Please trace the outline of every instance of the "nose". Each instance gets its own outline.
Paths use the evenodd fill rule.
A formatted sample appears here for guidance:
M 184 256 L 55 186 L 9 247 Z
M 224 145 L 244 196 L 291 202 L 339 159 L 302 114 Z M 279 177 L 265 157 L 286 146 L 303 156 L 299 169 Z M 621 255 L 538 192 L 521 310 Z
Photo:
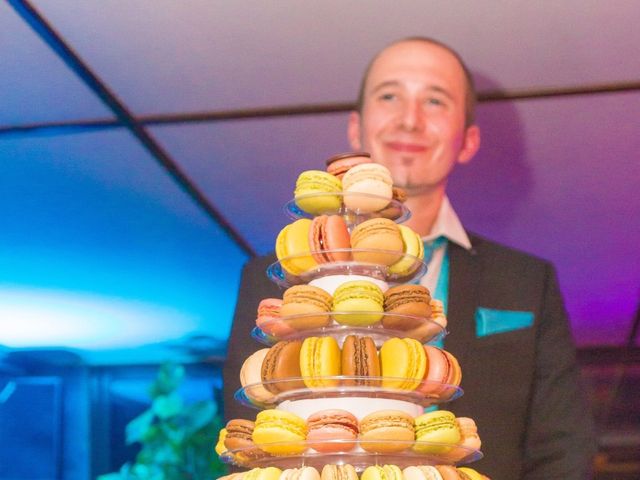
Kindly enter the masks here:
M 425 120 L 425 113 L 420 102 L 416 100 L 406 102 L 400 116 L 400 126 L 407 131 L 418 131 L 424 128 Z

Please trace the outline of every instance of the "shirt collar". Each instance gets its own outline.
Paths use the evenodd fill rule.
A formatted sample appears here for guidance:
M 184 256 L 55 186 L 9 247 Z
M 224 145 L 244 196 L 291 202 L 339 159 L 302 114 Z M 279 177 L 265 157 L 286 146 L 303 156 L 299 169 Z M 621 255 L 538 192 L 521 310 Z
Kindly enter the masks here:
M 450 203 L 449 198 L 445 195 L 437 215 L 436 220 L 430 234 L 426 236 L 422 237 L 423 241 L 430 242 L 442 236 L 462 247 L 467 250 L 472 250 L 471 242 L 458 217 Z

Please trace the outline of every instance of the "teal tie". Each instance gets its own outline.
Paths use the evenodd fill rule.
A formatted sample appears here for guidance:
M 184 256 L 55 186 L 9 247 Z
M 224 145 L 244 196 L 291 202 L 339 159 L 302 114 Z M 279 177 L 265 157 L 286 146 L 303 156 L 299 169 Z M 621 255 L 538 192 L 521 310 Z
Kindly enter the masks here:
M 449 262 L 448 245 L 447 240 L 443 235 L 430 242 L 425 242 L 425 261 L 427 261 L 427 251 L 430 260 L 434 252 L 440 247 L 444 246 L 445 250 L 435 289 L 432 293 L 432 297 L 442 302 L 445 316 L 447 313 L 449 274 Z M 440 348 L 443 348 L 443 341 L 442 339 L 432 344 Z
M 447 316 L 448 304 L 449 268 L 449 255 L 447 239 L 441 236 L 430 242 L 425 242 L 425 262 L 428 262 L 427 257 L 427 250 L 429 255 L 428 259 L 430 260 L 434 252 L 444 244 L 445 246 L 445 251 L 437 281 L 435 290 L 432 294 L 432 297 L 443 302 L 443 311 Z M 431 344 L 440 348 L 444 348 L 444 342 L 442 338 L 436 342 L 432 342 Z M 438 405 L 433 405 L 424 409 L 425 413 L 428 412 L 438 410 Z
M 431 241 L 427 241 L 423 242 L 424 248 L 424 262 L 428 264 L 431 260 L 432 257 L 436 250 L 447 243 L 447 238 L 443 236 L 440 236 L 435 239 Z

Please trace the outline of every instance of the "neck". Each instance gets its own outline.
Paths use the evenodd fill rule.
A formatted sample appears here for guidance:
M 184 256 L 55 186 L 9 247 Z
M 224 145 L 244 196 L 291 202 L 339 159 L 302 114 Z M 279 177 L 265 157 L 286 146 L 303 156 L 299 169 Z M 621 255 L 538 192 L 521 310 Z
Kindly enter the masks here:
M 444 198 L 445 191 L 444 187 L 413 194 L 408 197 L 405 203 L 412 213 L 411 218 L 404 223 L 419 235 L 424 236 L 430 234 L 435 222 Z

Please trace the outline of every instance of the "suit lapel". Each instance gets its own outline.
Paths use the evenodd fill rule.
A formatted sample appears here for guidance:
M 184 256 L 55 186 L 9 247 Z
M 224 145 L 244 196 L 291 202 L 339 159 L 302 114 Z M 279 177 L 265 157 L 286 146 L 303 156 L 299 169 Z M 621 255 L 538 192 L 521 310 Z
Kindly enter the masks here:
M 445 340 L 445 348 L 456 356 L 462 365 L 466 364 L 465 359 L 470 349 L 470 344 L 476 338 L 475 327 L 475 312 L 479 302 L 481 275 L 481 263 L 476 248 L 480 240 L 472 238 L 473 249 L 469 251 L 453 243 L 449 243 L 450 267 L 450 275 L 448 309 L 447 313 L 449 334 Z

